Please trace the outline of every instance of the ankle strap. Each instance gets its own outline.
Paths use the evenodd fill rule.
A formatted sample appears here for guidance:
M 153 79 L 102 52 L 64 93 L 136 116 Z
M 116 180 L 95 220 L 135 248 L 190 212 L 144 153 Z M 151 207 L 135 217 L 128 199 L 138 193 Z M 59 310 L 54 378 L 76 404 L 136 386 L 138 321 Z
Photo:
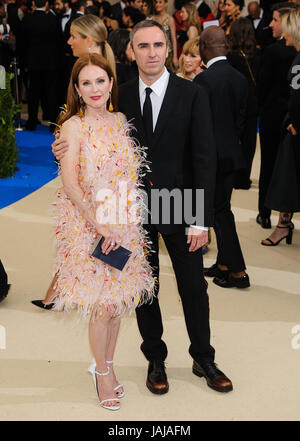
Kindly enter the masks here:
M 113 360 L 108 361 L 107 359 L 106 363 L 109 364 L 113 364 Z
M 95 374 L 99 375 L 100 376 L 104 376 L 109 375 L 110 372 L 109 367 L 108 367 L 106 372 L 100 372 L 95 369 Z

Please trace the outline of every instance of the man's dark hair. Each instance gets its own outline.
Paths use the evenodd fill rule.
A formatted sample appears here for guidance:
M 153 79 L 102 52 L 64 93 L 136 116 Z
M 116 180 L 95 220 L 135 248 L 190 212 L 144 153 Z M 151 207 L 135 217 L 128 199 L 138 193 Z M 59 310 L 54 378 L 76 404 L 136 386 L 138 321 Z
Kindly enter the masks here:
M 161 25 L 161 24 L 153 20 L 148 19 L 146 20 L 141 21 L 135 25 L 130 34 L 130 38 L 131 46 L 133 46 L 133 39 L 134 35 L 138 30 L 146 28 L 156 27 L 160 29 L 163 33 L 167 43 L 168 41 L 168 37 L 165 30 Z M 126 9 L 125 7 L 124 11 Z
M 241 10 L 244 8 L 245 4 L 244 0 L 232 0 L 234 4 L 240 7 L 240 11 Z
M 128 63 L 128 61 L 126 55 L 126 49 L 128 44 L 130 40 L 130 33 L 128 30 L 124 29 L 118 29 L 111 32 L 110 33 L 108 39 L 108 43 L 109 43 L 114 53 L 117 62 L 124 63 Z
M 35 4 L 36 7 L 39 8 L 45 7 L 47 0 L 34 0 Z
M 292 2 L 278 2 L 273 5 L 271 9 L 272 12 L 277 11 L 279 11 L 281 9 L 294 9 L 298 8 L 298 5 Z
M 86 0 L 77 0 L 76 2 L 72 4 L 72 8 L 75 12 L 79 11 L 82 6 L 85 8 L 86 6 Z
M 102 1 L 99 5 L 99 9 L 103 8 L 104 17 L 108 17 L 111 18 L 112 16 L 112 8 L 111 4 L 107 1 Z
M 90 15 L 94 15 L 98 17 L 99 17 L 99 7 L 94 5 L 90 6 L 87 6 L 85 9 L 85 15 L 92 14 Z
M 145 15 L 141 13 L 141 12 L 137 9 L 133 7 L 129 6 L 124 8 L 123 12 L 125 15 L 130 17 L 132 22 L 134 26 L 141 21 L 142 21 L 145 19 Z

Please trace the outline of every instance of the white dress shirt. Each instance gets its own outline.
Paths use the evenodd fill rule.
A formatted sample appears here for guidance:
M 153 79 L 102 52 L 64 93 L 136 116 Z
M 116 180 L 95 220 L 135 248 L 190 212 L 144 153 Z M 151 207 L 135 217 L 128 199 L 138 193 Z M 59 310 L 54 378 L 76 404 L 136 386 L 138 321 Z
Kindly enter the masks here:
M 259 18 L 253 20 L 253 25 L 256 30 L 263 16 L 263 9 L 261 9 L 260 13 Z
M 149 87 L 153 90 L 150 96 L 152 106 L 153 124 L 153 132 L 154 132 L 160 110 L 165 94 L 168 84 L 170 75 L 166 68 L 165 68 L 164 72 L 158 80 L 150 86 L 147 86 L 139 77 L 139 92 L 141 108 L 141 114 L 143 114 L 143 108 L 146 97 L 146 88 Z
M 218 61 L 223 60 L 227 60 L 227 57 L 225 56 L 217 56 L 219 57 L 215 57 L 208 61 L 206 65 L 208 69 L 212 64 L 213 64 Z
M 159 114 L 164 98 L 168 84 L 170 75 L 166 68 L 165 68 L 164 72 L 158 80 L 150 86 L 146 85 L 139 76 L 139 93 L 141 109 L 141 114 L 143 114 L 143 108 L 146 97 L 145 89 L 149 86 L 152 90 L 150 97 L 152 106 L 153 126 L 153 132 L 154 132 Z M 193 224 L 193 227 L 206 231 L 209 229 L 205 227 L 195 226 Z
M 69 11 L 64 13 L 63 15 L 66 15 L 66 17 L 62 17 L 61 22 L 62 31 L 64 32 L 65 28 L 66 25 L 70 18 L 72 10 L 70 9 Z

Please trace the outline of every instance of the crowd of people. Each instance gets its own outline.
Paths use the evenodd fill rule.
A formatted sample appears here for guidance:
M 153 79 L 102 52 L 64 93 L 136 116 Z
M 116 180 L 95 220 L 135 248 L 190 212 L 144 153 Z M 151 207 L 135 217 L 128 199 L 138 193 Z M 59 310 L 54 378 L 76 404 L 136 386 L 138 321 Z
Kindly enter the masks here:
M 138 326 L 143 340 L 141 349 L 149 363 L 146 385 L 154 394 L 165 394 L 169 388 L 164 362 L 167 356 L 167 346 L 162 339 L 163 325 L 158 299 L 159 281 L 159 235 L 164 240 L 173 265 L 191 344 L 189 351 L 193 359 L 193 374 L 206 379 L 208 386 L 219 392 L 230 392 L 233 387 L 231 381 L 215 364 L 215 352 L 210 343 L 209 313 L 206 277 L 213 277 L 213 282 L 221 287 L 249 288 L 250 282 L 230 203 L 233 188 L 250 189 L 252 164 L 256 146 L 258 120 L 261 151 L 257 223 L 263 228 L 271 228 L 271 209 L 279 212 L 278 224 L 270 236 L 260 243 L 265 246 L 277 246 L 284 238 L 291 245 L 294 227 L 292 214 L 300 211 L 300 85 L 297 76 L 300 64 L 300 11 L 296 1 L 275 3 L 250 1 L 247 16 L 242 16 L 244 0 L 220 0 L 212 11 L 204 1 L 175 1 L 175 12 L 170 16 L 166 0 L 120 2 L 115 4 L 93 0 L 56 0 L 52 6 L 45 0 L 34 0 L 31 5 L 10 0 L 4 9 L 3 26 L 10 26 L 11 37 L 1 37 L 12 42 L 20 63 L 21 79 L 27 94 L 28 106 L 27 130 L 36 130 L 39 103 L 57 138 L 53 145 L 53 152 L 60 163 L 63 188 L 59 190 L 55 204 L 57 254 L 55 275 L 45 298 L 33 303 L 45 309 L 66 310 L 77 308 L 86 316 L 90 314 L 90 344 L 95 360 L 90 367 L 101 406 L 111 410 L 118 410 L 125 390 L 116 380 L 112 363 L 121 317 L 127 311 L 136 310 Z M 141 227 L 141 220 L 112 228 L 102 224 L 95 212 L 98 188 L 107 188 L 117 196 L 121 177 L 134 193 L 142 183 L 147 194 L 161 189 L 205 189 L 203 218 L 190 223 L 176 222 L 173 215 L 167 222 L 150 207 L 151 219 Z M 125 271 L 121 273 L 90 255 L 90 245 L 100 234 L 104 237 L 100 250 L 106 256 L 122 247 L 129 248 L 131 255 Z M 218 251 L 216 263 L 203 271 L 202 248 L 208 241 L 209 227 L 215 230 Z M 141 199 L 136 195 L 127 199 L 126 210 L 142 210 Z M 193 192 L 191 212 L 195 213 L 197 198 Z M 136 131 L 133 139 L 128 121 L 132 122 Z M 66 101 L 65 112 L 58 117 L 59 109 Z M 181 208 L 189 203 L 183 199 Z M 145 172 L 151 168 L 151 177 Z M 137 178 L 143 169 L 143 178 Z

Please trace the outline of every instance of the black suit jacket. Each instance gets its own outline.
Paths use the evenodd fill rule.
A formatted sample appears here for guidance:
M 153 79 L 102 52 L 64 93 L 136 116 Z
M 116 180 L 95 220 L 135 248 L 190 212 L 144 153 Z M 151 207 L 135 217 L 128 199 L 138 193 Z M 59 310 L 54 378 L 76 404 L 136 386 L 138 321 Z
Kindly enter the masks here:
M 154 132 L 153 139 L 148 151 L 148 159 L 150 163 L 151 172 L 146 178 L 152 182 L 151 189 L 166 189 L 171 190 L 178 188 L 182 190 L 187 189 L 204 189 L 204 226 L 211 226 L 213 222 L 213 208 L 216 164 L 216 154 L 209 101 L 204 89 L 193 84 L 170 73 L 170 78 Z M 137 78 L 120 86 L 119 94 L 119 110 L 125 114 L 128 120 L 132 122 L 137 130 L 136 137 L 141 145 L 146 145 L 145 134 L 141 112 L 139 93 L 139 79 Z M 171 221 L 170 225 L 157 225 L 158 230 L 167 234 L 181 230 L 184 225 L 174 225 Z
M 54 70 L 58 69 L 60 58 L 61 44 L 62 44 L 60 27 L 56 17 L 51 13 L 46 13 L 43 11 L 36 11 L 31 15 L 27 15 L 23 18 L 20 29 L 20 40 L 19 38 L 20 55 L 24 57 L 25 65 L 29 70 Z
M 247 104 L 248 86 L 246 78 L 239 72 L 231 66 L 227 60 L 221 60 L 216 62 L 206 70 L 198 75 L 193 81 L 203 86 L 209 94 L 212 112 L 214 129 L 218 159 L 218 166 L 220 171 L 225 173 L 240 169 L 245 166 L 243 154 L 239 140 L 244 128 L 247 108 Z
M 261 114 L 269 114 L 271 119 L 273 115 L 286 115 L 290 90 L 287 79 L 288 73 L 294 58 L 296 54 L 296 50 L 292 47 L 287 47 L 283 38 L 263 50 L 260 72 L 258 78 L 258 92 Z
M 256 29 L 254 28 L 253 19 L 248 15 L 247 17 L 252 23 L 255 34 L 255 36 L 257 43 L 261 46 L 259 47 L 263 48 L 275 42 L 275 40 L 272 35 L 272 31 L 269 25 L 272 20 L 272 13 L 267 10 L 263 10 L 263 15 Z
M 211 11 L 211 10 L 207 4 L 203 1 L 201 5 L 199 6 L 198 10 L 198 14 L 200 18 L 206 19 L 208 15 Z
M 70 30 L 72 22 L 77 18 L 82 16 L 82 14 L 76 13 L 78 12 L 72 10 L 70 17 L 65 26 L 63 33 L 63 45 L 64 43 L 63 49 L 63 53 L 72 55 L 72 50 L 69 44 L 67 43 L 70 37 Z M 61 25 L 61 17 L 60 19 L 60 27 Z

